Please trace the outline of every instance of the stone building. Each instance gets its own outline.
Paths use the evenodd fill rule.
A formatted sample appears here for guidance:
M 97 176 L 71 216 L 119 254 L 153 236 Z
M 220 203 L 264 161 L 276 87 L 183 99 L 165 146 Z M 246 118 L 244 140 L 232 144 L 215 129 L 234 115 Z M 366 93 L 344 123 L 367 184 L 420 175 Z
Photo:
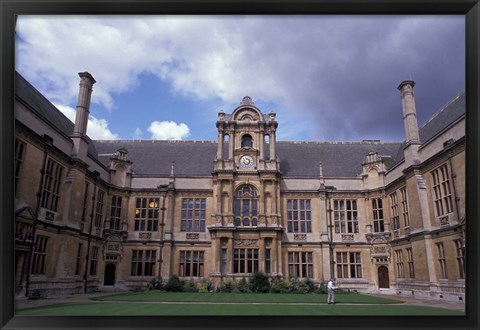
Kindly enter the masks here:
M 274 278 L 308 278 L 319 284 L 334 277 L 340 287 L 364 292 L 381 292 L 463 301 L 465 293 L 465 95 L 461 92 L 419 128 L 417 123 L 413 81 L 404 81 L 398 86 L 404 117 L 405 141 L 386 143 L 375 140 L 356 142 L 283 142 L 276 139 L 278 125 L 275 112 L 264 114 L 248 96 L 230 113 L 219 112 L 217 121 L 218 141 L 92 141 L 86 134 L 91 94 L 96 80 L 88 73 L 79 73 L 81 79 L 75 124 L 71 122 L 17 72 L 16 79 L 16 140 L 15 147 L 16 247 L 15 252 L 17 293 L 34 288 L 48 296 L 96 290 L 144 288 L 156 276 L 166 279 L 174 273 L 184 279 L 208 279 L 217 287 L 223 280 L 247 278 L 254 272 L 261 271 Z

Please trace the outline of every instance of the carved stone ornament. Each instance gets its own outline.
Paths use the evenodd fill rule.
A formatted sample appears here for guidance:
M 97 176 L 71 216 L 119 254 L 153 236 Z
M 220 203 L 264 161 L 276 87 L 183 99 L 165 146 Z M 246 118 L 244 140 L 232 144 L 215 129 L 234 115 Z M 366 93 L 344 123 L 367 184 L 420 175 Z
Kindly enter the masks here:
M 294 234 L 294 240 L 297 241 L 306 241 L 307 237 L 307 235 L 305 234 Z
M 444 226 L 445 226 L 449 225 L 450 221 L 449 223 L 449 216 L 447 215 L 445 216 L 443 216 L 439 218 L 440 225 L 443 227 Z
M 139 234 L 139 239 L 144 239 L 146 240 L 151 239 L 152 235 L 152 233 L 148 232 L 142 232 L 140 233 Z
M 199 238 L 199 233 L 186 233 L 186 239 L 189 240 L 198 240 Z
M 389 245 L 384 243 L 380 244 L 374 245 L 372 245 L 370 249 L 371 260 L 376 260 L 378 263 L 380 259 L 384 259 L 388 261 L 390 260 L 391 253 L 391 249 Z
M 255 103 L 251 100 L 253 99 L 249 96 L 245 96 L 242 100 L 240 104 L 241 105 L 252 105 Z
M 217 215 L 215 216 L 216 224 L 218 225 L 222 225 L 222 217 L 221 215 Z
M 109 243 L 108 245 L 107 243 L 107 247 L 106 250 L 108 251 L 112 251 L 119 252 L 121 248 L 120 245 L 120 244 L 113 243 Z
M 235 247 L 254 247 L 258 246 L 258 240 L 254 239 L 237 239 L 233 241 Z
M 345 241 L 353 241 L 354 239 L 354 235 L 352 234 L 342 234 L 342 240 Z
M 264 215 L 260 215 L 258 219 L 259 219 L 259 224 L 261 225 L 265 225 L 266 223 L 266 217 Z
M 416 175 L 416 179 L 417 185 L 419 189 L 424 189 L 428 188 L 426 186 L 426 180 L 420 175 Z
M 108 241 L 115 242 L 120 242 L 122 241 L 122 237 L 118 235 L 109 235 L 106 240 Z
M 271 217 L 272 221 L 272 224 L 275 225 L 277 224 L 277 216 L 273 216 Z

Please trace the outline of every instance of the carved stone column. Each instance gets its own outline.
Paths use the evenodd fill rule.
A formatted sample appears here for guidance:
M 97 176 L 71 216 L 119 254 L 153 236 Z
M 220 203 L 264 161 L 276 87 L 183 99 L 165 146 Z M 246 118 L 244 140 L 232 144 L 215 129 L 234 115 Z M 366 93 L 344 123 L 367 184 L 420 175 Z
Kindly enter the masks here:
M 265 238 L 261 237 L 260 236 L 259 243 L 259 271 L 264 273 L 265 271 Z
M 233 272 L 233 239 L 232 237 L 228 237 L 227 248 L 227 264 L 226 271 L 227 269 L 227 274 L 232 274 Z

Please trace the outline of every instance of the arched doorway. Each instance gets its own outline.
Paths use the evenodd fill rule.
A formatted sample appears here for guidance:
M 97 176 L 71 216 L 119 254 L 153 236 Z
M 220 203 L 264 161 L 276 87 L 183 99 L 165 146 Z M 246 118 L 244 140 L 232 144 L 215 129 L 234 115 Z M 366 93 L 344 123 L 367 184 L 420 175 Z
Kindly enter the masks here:
M 378 284 L 379 288 L 389 288 L 389 275 L 388 268 L 384 266 L 380 266 L 378 269 Z
M 110 263 L 105 266 L 104 279 L 104 285 L 108 285 L 113 286 L 115 283 L 115 274 L 116 268 L 114 264 L 112 263 Z

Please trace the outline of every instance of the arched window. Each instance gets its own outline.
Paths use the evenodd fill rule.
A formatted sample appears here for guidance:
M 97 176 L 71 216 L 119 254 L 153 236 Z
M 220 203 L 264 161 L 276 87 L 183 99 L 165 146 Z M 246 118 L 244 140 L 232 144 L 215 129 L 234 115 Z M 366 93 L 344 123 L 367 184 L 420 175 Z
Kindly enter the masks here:
M 252 137 L 248 134 L 246 134 L 242 136 L 241 147 L 244 148 L 252 148 Z
M 257 226 L 258 217 L 257 208 L 257 194 L 253 187 L 249 185 L 243 185 L 236 191 L 235 195 L 234 206 L 235 222 L 235 226 L 249 227 L 253 226 Z

